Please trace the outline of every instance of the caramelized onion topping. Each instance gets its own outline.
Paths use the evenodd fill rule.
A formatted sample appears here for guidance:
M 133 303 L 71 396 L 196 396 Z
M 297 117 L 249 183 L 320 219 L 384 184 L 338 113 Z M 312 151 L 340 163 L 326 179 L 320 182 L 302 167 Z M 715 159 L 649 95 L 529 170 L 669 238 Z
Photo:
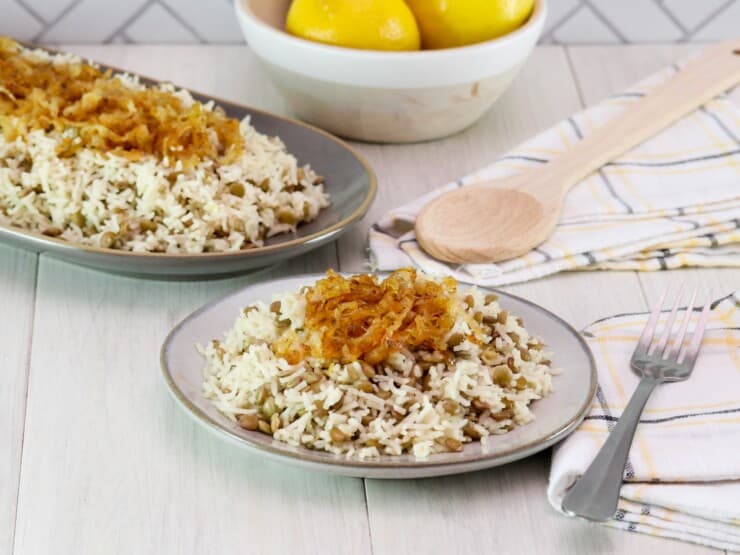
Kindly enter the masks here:
M 414 269 L 402 269 L 394 272 L 381 281 L 375 276 L 359 275 L 346 278 L 332 271 L 306 291 L 305 329 L 308 340 L 301 342 L 299 334 L 285 334 L 273 347 L 278 354 L 294 364 L 308 356 L 345 363 L 361 360 L 374 365 L 386 360 L 390 353 L 404 349 L 446 350 L 445 338 L 455 323 L 456 283 L 453 278 L 446 278 L 439 282 L 418 276 Z
M 0 37 L 0 129 L 8 142 L 25 136 L 31 131 L 39 129 L 49 132 L 64 133 L 64 140 L 58 151 L 59 156 L 71 156 L 83 148 L 112 153 L 135 161 L 146 155 L 153 155 L 160 159 L 179 160 L 188 168 L 206 158 L 228 163 L 236 159 L 245 149 L 238 120 L 226 116 L 221 109 L 208 110 L 198 101 L 189 106 L 171 92 L 149 87 L 139 90 L 128 87 L 109 70 L 104 72 L 88 64 L 52 62 L 36 58 L 11 39 Z

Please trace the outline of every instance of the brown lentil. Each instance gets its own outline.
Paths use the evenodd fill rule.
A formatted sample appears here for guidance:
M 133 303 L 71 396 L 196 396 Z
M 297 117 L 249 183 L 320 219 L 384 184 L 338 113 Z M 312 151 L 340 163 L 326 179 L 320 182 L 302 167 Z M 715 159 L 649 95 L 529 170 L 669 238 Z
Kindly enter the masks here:
M 477 440 L 481 438 L 481 434 L 473 425 L 469 424 L 468 424 L 464 426 L 463 430 L 466 435 L 472 439 Z
M 275 413 L 276 409 L 274 398 L 270 396 L 266 400 L 261 407 L 262 412 L 266 417 L 270 418 Z
M 280 416 L 276 413 L 274 413 L 271 418 L 270 425 L 271 431 L 273 434 L 279 430 L 281 426 Z
M 245 193 L 245 188 L 243 184 L 238 182 L 234 182 L 229 185 L 229 190 L 231 194 L 239 198 L 243 198 Z
M 375 376 L 375 368 L 374 368 L 366 362 L 363 360 L 360 361 L 360 365 L 362 368 L 362 373 L 366 375 L 364 376 L 367 378 L 371 378 Z
M 490 409 L 491 408 L 489 404 L 479 399 L 473 399 L 471 403 L 474 409 L 480 412 L 483 412 Z
M 82 228 L 86 225 L 86 220 L 81 211 L 77 211 L 71 215 L 70 218 L 71 223 L 75 224 L 77 227 Z
M 146 219 L 141 219 L 139 222 L 139 228 L 143 231 L 156 231 L 157 227 L 156 223 L 150 220 Z
M 492 414 L 493 419 L 497 421 L 506 420 L 511 419 L 514 415 L 512 408 L 508 408 L 498 412 L 499 413 Z
M 464 335 L 460 333 L 456 333 L 449 337 L 447 341 L 448 346 L 450 347 L 454 347 L 460 345 L 465 339 Z
M 258 430 L 258 424 L 259 420 L 256 414 L 243 414 L 238 420 L 240 427 L 250 431 Z
M 105 231 L 107 232 L 102 233 L 99 239 L 99 243 L 102 248 L 111 248 L 115 244 L 116 238 L 115 234 L 109 231 Z
M 347 440 L 347 436 L 343 432 L 336 428 L 332 428 L 329 433 L 332 443 L 341 443 Z
M 285 210 L 279 210 L 277 214 L 277 218 L 279 222 L 284 224 L 295 225 L 298 220 L 295 214 L 289 211 Z
M 366 393 L 372 393 L 373 391 L 373 387 L 371 383 L 368 381 L 364 380 L 356 383 L 355 386 L 358 389 Z
M 260 431 L 268 435 L 272 435 L 272 431 L 270 425 L 266 420 L 260 419 L 258 423 L 259 432 Z
M 506 387 L 510 385 L 511 381 L 512 374 L 510 369 L 506 366 L 501 365 L 493 368 L 491 372 L 494 383 L 502 387 Z
M 459 440 L 452 438 L 445 438 L 443 442 L 445 447 L 450 451 L 457 452 L 462 451 L 462 444 Z

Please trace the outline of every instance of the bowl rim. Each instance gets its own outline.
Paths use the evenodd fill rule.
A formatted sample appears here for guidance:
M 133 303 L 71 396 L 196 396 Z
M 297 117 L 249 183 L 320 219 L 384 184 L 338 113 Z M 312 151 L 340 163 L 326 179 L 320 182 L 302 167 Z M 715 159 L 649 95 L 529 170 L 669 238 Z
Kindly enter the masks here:
M 547 0 L 534 0 L 533 10 L 526 22 L 515 30 L 495 38 L 467 45 L 438 49 L 406 51 L 389 51 L 351 48 L 313 41 L 292 35 L 283 30 L 277 29 L 256 16 L 248 5 L 248 0 L 233 0 L 234 8 L 238 17 L 242 17 L 256 26 L 262 31 L 287 42 L 291 42 L 311 50 L 315 53 L 322 53 L 330 55 L 355 56 L 366 59 L 373 58 L 380 58 L 397 60 L 426 58 L 427 60 L 434 57 L 450 57 L 464 52 L 465 54 L 479 52 L 490 48 L 505 47 L 520 40 L 543 24 L 548 12 Z

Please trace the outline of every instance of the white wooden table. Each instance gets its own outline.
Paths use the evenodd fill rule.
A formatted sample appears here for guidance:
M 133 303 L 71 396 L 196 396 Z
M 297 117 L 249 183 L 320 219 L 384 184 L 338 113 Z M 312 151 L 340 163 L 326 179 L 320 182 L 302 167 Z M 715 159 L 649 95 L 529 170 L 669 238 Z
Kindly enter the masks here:
M 714 551 L 697 546 L 627 533 L 564 518 L 550 508 L 545 498 L 549 452 L 499 468 L 456 477 L 398 482 L 330 477 L 270 462 L 216 439 L 190 420 L 170 398 L 159 376 L 158 351 L 166 332 L 190 311 L 251 281 L 248 276 L 220 281 L 169 283 L 115 277 L 0 246 L 0 373 L 0 554 L 30 554 L 351 553 L 366 554 L 539 553 L 617 553 L 688 554 Z M 571 113 L 657 69 L 692 48 L 683 46 L 539 47 L 517 81 L 483 121 L 462 134 L 437 142 L 404 146 L 356 145 L 377 170 L 381 190 L 367 218 L 337 243 L 271 271 L 272 276 L 338 267 L 347 272 L 365 270 L 366 228 L 387 209 L 479 167 L 502 152 Z M 245 46 L 69 46 L 82 55 L 218 96 L 283 113 L 285 106 Z M 598 318 L 619 312 L 645 310 L 665 283 L 682 279 L 692 284 L 701 282 L 726 293 L 740 285 L 740 272 L 731 270 L 689 270 L 659 273 L 570 273 L 507 288 L 554 311 L 579 328 Z

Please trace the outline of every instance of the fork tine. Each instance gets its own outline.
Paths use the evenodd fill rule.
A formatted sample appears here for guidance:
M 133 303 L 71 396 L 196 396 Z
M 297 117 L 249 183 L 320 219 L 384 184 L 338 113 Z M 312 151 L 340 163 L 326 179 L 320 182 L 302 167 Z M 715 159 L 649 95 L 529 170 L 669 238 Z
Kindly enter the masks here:
M 684 364 L 692 368 L 696 360 L 704 334 L 709 315 L 712 299 L 711 291 L 702 310 L 699 320 L 696 325 L 692 334 L 690 342 L 687 346 L 683 348 L 679 354 L 677 361 L 680 364 Z
M 646 352 L 653 339 L 655 330 L 660 314 L 661 310 L 667 294 L 667 287 L 662 292 L 659 299 L 653 307 L 647 322 L 642 332 L 635 352 Z
M 690 300 L 685 309 L 685 312 L 680 325 L 678 332 L 674 341 L 666 347 L 666 350 L 663 355 L 663 359 L 668 359 L 679 353 L 685 337 L 691 317 L 698 290 L 694 289 Z
M 679 287 L 673 307 L 665 324 L 659 340 L 652 346 L 648 352 L 649 356 L 656 352 L 662 354 L 668 343 L 674 323 L 679 308 L 684 286 L 683 282 Z

